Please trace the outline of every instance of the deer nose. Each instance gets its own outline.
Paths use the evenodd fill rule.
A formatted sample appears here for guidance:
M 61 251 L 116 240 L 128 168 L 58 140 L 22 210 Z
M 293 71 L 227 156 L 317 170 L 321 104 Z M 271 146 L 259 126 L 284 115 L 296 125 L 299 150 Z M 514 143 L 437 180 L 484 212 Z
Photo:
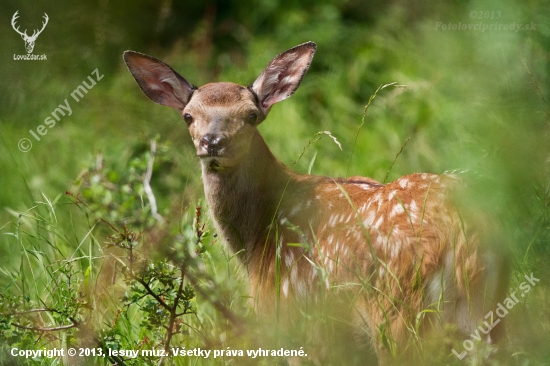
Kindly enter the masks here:
M 217 155 L 222 148 L 226 146 L 227 139 L 222 136 L 218 136 L 213 134 L 206 134 L 201 138 L 200 142 L 200 146 L 204 149 L 211 155 Z

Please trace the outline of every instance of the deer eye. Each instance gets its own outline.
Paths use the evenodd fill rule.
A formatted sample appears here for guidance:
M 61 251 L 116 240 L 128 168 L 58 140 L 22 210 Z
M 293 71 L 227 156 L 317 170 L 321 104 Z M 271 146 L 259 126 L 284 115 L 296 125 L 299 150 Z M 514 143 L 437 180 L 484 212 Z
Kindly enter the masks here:
M 257 122 L 258 117 L 257 113 L 253 112 L 252 112 L 248 115 L 247 120 L 248 122 L 253 124 Z
M 193 118 L 189 113 L 185 113 L 183 117 L 188 126 L 193 123 Z

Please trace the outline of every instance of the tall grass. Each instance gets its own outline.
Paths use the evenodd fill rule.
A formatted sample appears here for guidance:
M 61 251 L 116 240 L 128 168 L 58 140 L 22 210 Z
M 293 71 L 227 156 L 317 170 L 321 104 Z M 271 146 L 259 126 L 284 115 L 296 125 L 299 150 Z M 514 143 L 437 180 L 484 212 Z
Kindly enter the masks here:
M 550 15 L 541 1 L 527 3 L 478 1 L 461 4 L 424 6 L 390 3 L 376 10 L 376 18 L 366 17 L 367 4 L 348 9 L 324 0 L 314 6 L 254 7 L 249 13 L 262 16 L 270 31 L 262 31 L 260 18 L 243 23 L 235 48 L 208 38 L 209 17 L 199 18 L 202 25 L 172 44 L 137 42 L 129 33 L 133 28 L 142 39 L 146 35 L 137 24 L 116 25 L 103 15 L 103 28 L 68 35 L 60 22 L 52 22 L 38 40 L 53 61 L 41 64 L 2 62 L 3 97 L 0 115 L 0 303 L 0 330 L 3 341 L 0 364 L 69 364 L 69 358 L 25 360 L 9 357 L 10 347 L 34 349 L 88 345 L 130 349 L 164 347 L 168 330 L 158 324 L 176 324 L 177 331 L 171 343 L 178 346 L 244 349 L 280 345 L 283 330 L 264 329 L 254 318 L 248 296 L 246 275 L 233 254 L 212 236 L 197 244 L 198 231 L 212 230 L 203 206 L 200 221 L 194 216 L 202 195 L 199 167 L 183 123 L 176 114 L 146 102 L 123 67 L 120 54 L 129 47 L 164 59 L 195 85 L 218 79 L 250 83 L 276 53 L 307 40 L 317 41 L 318 50 L 310 70 L 295 96 L 275 107 L 259 128 L 276 156 L 297 171 L 334 176 L 362 175 L 389 182 L 404 174 L 421 171 L 469 170 L 467 180 L 477 194 L 471 205 L 497 218 L 513 256 L 510 289 L 515 289 L 531 271 L 541 281 L 506 317 L 509 332 L 505 348 L 488 363 L 498 365 L 547 365 L 550 316 L 547 308 L 550 248 L 550 194 L 548 72 L 544 67 L 549 43 L 546 28 Z M 73 109 L 73 115 L 62 120 L 26 153 L 17 150 L 17 142 L 40 124 L 96 66 L 106 76 Z M 471 22 L 469 11 L 486 9 L 502 11 L 502 22 L 537 23 L 536 32 L 458 32 L 435 30 L 435 22 Z M 135 279 L 121 274 L 134 254 L 150 266 L 151 289 L 188 305 L 171 314 Z M 158 134 L 163 143 L 150 183 L 165 224 L 151 218 L 151 207 L 141 182 L 149 157 L 149 141 Z M 439 341 L 421 346 L 425 364 L 477 364 L 479 358 L 459 361 Z M 343 352 L 329 355 L 333 364 L 363 364 L 374 357 L 347 339 Z M 308 344 L 314 322 L 330 324 L 327 313 L 304 312 L 304 324 L 296 324 L 294 344 Z M 269 364 L 283 360 L 226 357 L 217 360 L 174 358 L 175 364 Z M 341 148 L 326 137 L 304 149 L 317 131 L 329 131 Z M 371 102 L 377 86 L 396 81 L 407 88 L 386 88 Z M 120 37 L 107 42 L 98 35 L 116 29 Z M 128 364 L 159 363 L 161 358 L 124 361 Z M 102 14 L 121 11 L 102 2 Z M 329 325 L 322 330 L 329 340 L 337 334 Z M 8 37 L 8 54 L 21 44 Z M 77 27 L 65 12 L 58 11 L 70 27 Z M 85 358 L 89 364 L 118 360 Z M 7 17 L 0 27 L 12 34 Z M 84 21 L 95 24 L 96 9 Z M 323 279 L 324 268 L 318 264 L 319 279 Z M 83 56 L 76 63 L 72 52 Z M 185 275 L 180 264 L 189 263 Z M 47 38 L 47 30 L 58 37 Z M 65 42 L 58 47 L 54 38 Z

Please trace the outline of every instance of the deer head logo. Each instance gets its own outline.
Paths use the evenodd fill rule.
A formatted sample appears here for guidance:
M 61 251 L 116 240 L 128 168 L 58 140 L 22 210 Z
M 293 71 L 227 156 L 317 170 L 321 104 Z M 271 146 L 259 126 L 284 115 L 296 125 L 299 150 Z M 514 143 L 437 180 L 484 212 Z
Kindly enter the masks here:
M 34 30 L 32 35 L 30 36 L 27 35 L 26 30 L 23 32 L 19 31 L 19 26 L 16 27 L 16 20 L 19 16 L 18 15 L 18 11 L 13 15 L 11 23 L 14 30 L 19 34 L 20 34 L 24 41 L 26 50 L 29 55 L 34 50 L 35 42 L 39 34 L 43 31 L 47 24 L 49 19 L 47 14 L 45 12 L 44 17 L 45 21 L 43 22 L 42 29 L 38 30 Z

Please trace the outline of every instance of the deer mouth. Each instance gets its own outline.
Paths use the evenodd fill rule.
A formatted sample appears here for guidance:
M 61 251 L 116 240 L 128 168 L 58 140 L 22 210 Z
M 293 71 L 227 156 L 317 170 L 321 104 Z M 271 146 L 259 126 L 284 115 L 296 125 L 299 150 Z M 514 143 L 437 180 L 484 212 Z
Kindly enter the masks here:
M 217 159 L 211 159 L 209 163 L 208 164 L 208 168 L 212 170 L 217 170 L 221 168 L 221 167 Z
M 222 165 L 221 165 L 220 161 L 224 159 L 224 157 L 217 155 L 204 154 L 202 155 L 197 155 L 201 160 L 208 168 L 210 170 L 218 171 L 218 170 L 222 169 Z

